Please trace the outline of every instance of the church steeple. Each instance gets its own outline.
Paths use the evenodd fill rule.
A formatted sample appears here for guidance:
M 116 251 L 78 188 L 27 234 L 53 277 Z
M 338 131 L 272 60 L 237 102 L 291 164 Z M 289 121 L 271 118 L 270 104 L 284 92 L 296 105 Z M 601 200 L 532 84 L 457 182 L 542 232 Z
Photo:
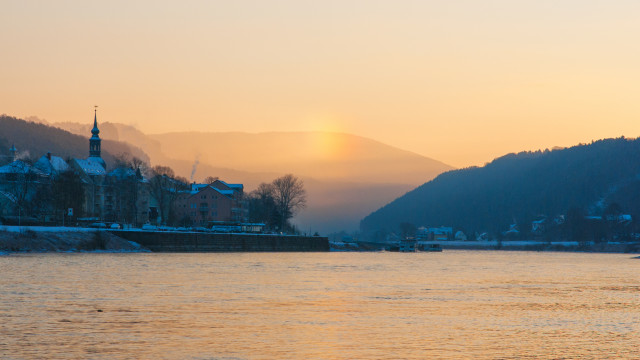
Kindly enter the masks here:
M 99 130 L 97 124 L 97 106 L 95 106 L 94 111 L 94 125 L 92 130 L 91 131 L 92 134 L 97 137 L 100 131 Z
M 104 161 L 101 157 L 101 140 L 99 136 L 99 131 L 97 123 L 97 104 L 94 109 L 94 125 L 92 131 L 91 129 L 92 136 L 90 139 L 90 158 L 95 158 L 105 167 Z
M 97 106 L 95 106 L 94 113 L 94 125 L 92 131 L 91 129 L 92 136 L 90 139 L 90 157 L 96 157 L 101 158 L 101 140 L 99 136 L 99 131 L 97 123 Z

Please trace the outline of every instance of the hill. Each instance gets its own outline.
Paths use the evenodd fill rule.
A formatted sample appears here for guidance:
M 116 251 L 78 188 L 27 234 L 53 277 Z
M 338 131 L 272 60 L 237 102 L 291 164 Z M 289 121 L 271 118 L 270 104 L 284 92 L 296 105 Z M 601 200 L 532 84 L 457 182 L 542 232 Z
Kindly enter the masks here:
M 320 179 L 356 182 L 419 184 L 444 171 L 452 169 L 448 165 L 420 155 L 389 146 L 371 139 L 344 133 L 316 132 L 276 132 L 252 134 L 248 133 L 216 133 L 184 132 L 150 136 L 161 143 L 165 153 L 180 159 L 197 159 L 201 162 L 223 167 L 240 169 L 255 172 L 288 173 Z
M 36 160 L 48 152 L 63 158 L 87 158 L 89 151 L 89 141 L 90 131 L 86 132 L 84 136 L 73 134 L 62 129 L 45 124 L 27 121 L 3 115 L 0 118 L 0 155 L 8 156 L 11 145 L 15 144 L 20 156 Z M 125 153 L 129 153 L 142 159 L 148 161 L 148 156 L 140 149 L 129 144 L 111 140 L 102 140 L 102 156 L 108 166 L 113 165 L 115 156 Z M 4 156 L 0 160 L 5 160 Z
M 105 139 L 128 143 L 144 149 L 150 160 L 151 165 L 162 165 L 171 167 L 177 174 L 193 181 L 201 181 L 208 176 L 217 176 L 230 182 L 244 183 L 246 187 L 251 188 L 256 187 L 260 182 L 277 177 L 276 173 L 257 173 L 249 171 L 244 171 L 232 168 L 226 168 L 205 163 L 190 156 L 183 159 L 167 156 L 163 150 L 163 144 L 132 126 L 124 124 L 108 122 L 104 122 L 100 124 L 100 136 Z M 54 125 L 60 128 L 79 135 L 89 133 L 93 124 L 83 124 L 68 122 L 54 123 Z
M 623 211 L 637 219 L 640 214 L 640 139 L 617 138 L 597 141 L 587 145 L 580 145 L 565 149 L 550 151 L 527 152 L 506 155 L 484 166 L 451 171 L 442 174 L 367 216 L 361 222 L 361 229 L 368 237 L 377 232 L 397 232 L 401 223 L 410 223 L 420 226 L 451 226 L 467 233 L 486 232 L 497 234 L 509 229 L 510 224 L 517 224 L 525 234 L 530 230 L 532 221 L 542 216 L 554 217 L 568 212 L 572 209 L 579 209 L 586 214 L 601 215 L 608 205 L 617 203 Z
M 242 133 L 210 133 L 188 132 L 153 135 L 148 135 L 129 125 L 105 122 L 101 125 L 101 136 L 108 139 L 123 141 L 142 147 L 149 155 L 153 165 L 161 164 L 172 167 L 178 174 L 194 181 L 201 181 L 207 176 L 217 176 L 227 181 L 243 183 L 249 192 L 262 182 L 270 182 L 277 177 L 290 172 L 304 180 L 308 195 L 308 206 L 293 221 L 304 231 L 310 230 L 325 233 L 343 230 L 351 231 L 356 230 L 360 219 L 374 209 L 383 205 L 451 167 L 435 160 L 389 146 L 370 139 L 347 134 L 315 132 L 267 133 L 256 134 Z M 56 123 L 56 125 L 75 133 L 82 134 L 89 132 L 92 124 Z

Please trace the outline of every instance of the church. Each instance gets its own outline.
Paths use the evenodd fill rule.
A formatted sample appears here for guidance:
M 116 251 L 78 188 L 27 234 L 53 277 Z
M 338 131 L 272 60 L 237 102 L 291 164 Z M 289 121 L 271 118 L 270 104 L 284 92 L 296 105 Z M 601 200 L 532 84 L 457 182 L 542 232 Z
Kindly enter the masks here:
M 79 175 L 84 185 L 84 200 L 83 213 L 85 218 L 107 222 L 124 223 L 139 226 L 145 223 L 157 221 L 157 201 L 150 195 L 149 182 L 140 172 L 130 168 L 119 167 L 108 171 L 107 166 L 101 155 L 101 142 L 97 119 L 97 111 L 94 110 L 94 122 L 89 141 L 89 157 L 82 159 L 74 158 L 70 164 L 75 173 Z
M 84 189 L 85 195 L 84 216 L 91 217 L 98 219 L 102 219 L 105 214 L 105 191 L 107 171 L 106 170 L 106 164 L 101 157 L 101 140 L 98 133 L 100 133 L 97 122 L 97 108 L 94 112 L 94 124 L 91 131 L 92 135 L 89 141 L 89 157 L 85 159 L 80 159 L 74 158 L 71 162 L 71 168 L 81 177 L 82 181 L 85 184 Z

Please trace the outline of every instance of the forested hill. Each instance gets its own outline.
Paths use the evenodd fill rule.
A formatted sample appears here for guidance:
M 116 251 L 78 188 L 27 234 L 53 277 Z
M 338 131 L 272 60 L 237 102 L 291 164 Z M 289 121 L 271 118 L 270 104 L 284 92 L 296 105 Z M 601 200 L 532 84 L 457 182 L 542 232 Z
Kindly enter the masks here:
M 75 135 L 61 129 L 43 124 L 27 121 L 4 115 L 0 115 L 0 164 L 4 164 L 8 158 L 10 148 L 14 143 L 20 157 L 36 160 L 50 151 L 54 156 L 66 157 L 85 158 L 89 156 L 89 141 L 90 133 L 84 136 Z M 140 158 L 148 162 L 148 157 L 141 149 L 116 141 L 102 140 L 102 157 L 108 166 L 114 163 L 114 156 L 126 153 Z
M 531 222 L 543 215 L 551 218 L 566 213 L 571 209 L 578 209 L 589 215 L 600 215 L 608 204 L 617 203 L 625 213 L 633 215 L 634 221 L 640 217 L 640 140 L 620 138 L 602 140 L 561 150 L 530 152 L 506 155 L 480 168 L 476 167 L 446 172 L 372 213 L 361 221 L 361 229 L 365 237 L 375 233 L 398 232 L 401 223 L 409 223 L 418 226 L 451 226 L 466 233 L 485 232 L 497 234 L 509 229 L 510 224 L 517 223 L 523 233 L 529 232 Z

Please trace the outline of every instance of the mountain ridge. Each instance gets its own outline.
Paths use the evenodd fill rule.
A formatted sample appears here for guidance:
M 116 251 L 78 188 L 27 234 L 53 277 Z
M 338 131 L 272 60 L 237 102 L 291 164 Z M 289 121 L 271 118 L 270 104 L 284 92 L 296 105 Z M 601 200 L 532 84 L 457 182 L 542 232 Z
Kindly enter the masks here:
M 401 223 L 412 223 L 418 226 L 450 226 L 468 233 L 490 232 L 496 235 L 508 230 L 511 224 L 518 225 L 522 233 L 530 231 L 531 221 L 541 217 L 553 217 L 566 214 L 572 209 L 579 209 L 589 214 L 600 214 L 607 205 L 615 203 L 634 215 L 640 215 L 640 177 L 640 139 L 619 138 L 598 140 L 594 142 L 551 151 L 524 152 L 517 154 L 507 154 L 483 166 L 448 171 L 378 209 L 361 220 L 361 231 L 369 236 L 376 232 L 397 232 Z

